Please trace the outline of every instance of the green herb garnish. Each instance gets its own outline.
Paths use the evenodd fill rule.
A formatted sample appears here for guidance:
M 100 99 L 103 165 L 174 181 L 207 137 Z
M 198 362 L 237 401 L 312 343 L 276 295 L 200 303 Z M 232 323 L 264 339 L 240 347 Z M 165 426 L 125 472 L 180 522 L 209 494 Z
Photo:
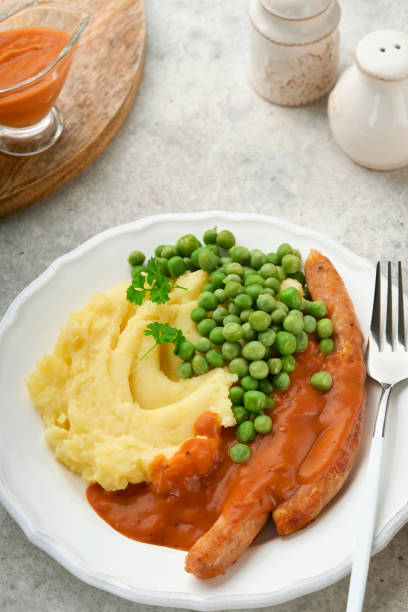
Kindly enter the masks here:
M 173 327 L 166 323 L 155 322 L 148 325 L 144 332 L 145 336 L 152 336 L 156 342 L 140 359 L 144 359 L 149 353 L 153 351 L 156 346 L 167 343 L 173 343 L 175 347 L 173 353 L 178 356 L 180 349 L 180 345 L 185 342 L 185 338 L 181 330 Z
M 168 301 L 170 291 L 175 288 L 187 290 L 186 288 L 177 284 L 161 272 L 161 264 L 158 258 L 151 258 L 148 262 L 146 268 L 146 272 L 142 271 L 135 275 L 130 286 L 127 288 L 127 300 L 138 305 L 141 305 L 148 291 L 150 301 L 160 304 L 164 304 Z

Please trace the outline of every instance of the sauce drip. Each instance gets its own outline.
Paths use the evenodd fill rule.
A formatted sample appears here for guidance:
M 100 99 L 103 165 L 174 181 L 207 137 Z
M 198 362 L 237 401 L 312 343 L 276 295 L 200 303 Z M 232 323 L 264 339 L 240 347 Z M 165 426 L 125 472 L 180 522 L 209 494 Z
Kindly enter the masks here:
M 58 55 L 70 39 L 70 35 L 65 32 L 49 28 L 31 27 L 0 32 L 0 89 L 5 89 L 19 84 L 47 68 Z M 72 55 L 68 54 L 54 69 L 28 86 L 9 92 L 0 94 L 0 124 L 12 127 L 22 127 L 36 123 L 42 119 L 49 111 L 54 103 L 64 82 Z
M 347 405 L 361 382 L 362 369 L 360 363 L 343 364 L 341 377 L 336 378 L 336 353 L 326 357 L 320 353 L 315 342 L 311 341 L 306 351 L 297 356 L 297 368 L 291 375 L 291 386 L 286 392 L 275 392 L 275 407 L 269 413 L 273 421 L 273 429 L 269 434 L 257 437 L 251 445 L 253 455 L 246 464 L 234 464 L 228 456 L 229 447 L 235 443 L 235 428 L 219 428 L 216 415 L 209 413 L 202 414 L 195 424 L 196 438 L 187 440 L 169 461 L 162 456 L 155 458 L 152 468 L 152 483 L 132 485 L 121 491 L 106 491 L 98 484 L 89 486 L 87 492 L 88 501 L 97 513 L 114 528 L 130 538 L 149 543 L 187 550 L 208 530 L 223 512 L 232 521 L 254 517 L 273 510 L 292 495 L 301 485 L 313 480 L 319 472 L 329 466 L 351 422 L 352 410 L 348 411 Z M 329 392 L 323 393 L 313 388 L 309 383 L 311 375 L 323 369 L 331 372 L 335 384 Z

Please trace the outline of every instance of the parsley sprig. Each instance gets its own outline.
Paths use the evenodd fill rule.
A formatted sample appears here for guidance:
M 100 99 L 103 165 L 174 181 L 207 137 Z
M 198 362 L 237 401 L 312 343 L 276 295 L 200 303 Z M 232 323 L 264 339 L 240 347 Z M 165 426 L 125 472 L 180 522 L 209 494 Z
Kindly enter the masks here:
M 169 298 L 169 294 L 172 289 L 177 288 L 187 290 L 186 288 L 177 284 L 161 272 L 161 262 L 156 258 L 151 258 L 148 262 L 146 268 L 146 272 L 142 271 L 135 275 L 130 286 L 127 288 L 127 300 L 140 306 L 149 291 L 149 300 L 158 304 L 163 304 L 167 302 Z
M 180 349 L 180 345 L 186 340 L 181 330 L 173 327 L 166 323 L 155 322 L 148 325 L 144 332 L 145 336 L 152 336 L 155 340 L 155 344 L 139 359 L 143 359 L 154 350 L 157 345 L 168 343 L 173 343 L 175 347 L 173 353 L 178 356 Z

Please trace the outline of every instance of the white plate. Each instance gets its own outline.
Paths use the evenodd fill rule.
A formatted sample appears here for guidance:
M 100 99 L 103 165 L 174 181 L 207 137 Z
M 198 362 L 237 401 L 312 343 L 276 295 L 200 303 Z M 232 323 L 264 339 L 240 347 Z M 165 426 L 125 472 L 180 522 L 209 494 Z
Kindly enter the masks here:
M 314 524 L 288 538 L 262 536 L 223 577 L 203 582 L 186 573 L 183 568 L 185 553 L 132 541 L 116 532 L 97 516 L 87 502 L 84 482 L 56 461 L 44 440 L 42 421 L 30 401 L 25 386 L 26 377 L 42 354 L 52 351 L 60 328 L 66 323 L 69 312 L 82 306 L 93 292 L 108 289 L 129 278 L 127 254 L 136 248 L 150 255 L 157 244 L 174 243 L 179 236 L 191 231 L 201 237 L 204 230 L 215 225 L 232 230 L 241 244 L 271 252 L 283 241 L 293 243 L 305 256 L 310 248 L 318 248 L 331 259 L 344 279 L 353 300 L 364 332 L 368 329 L 374 274 L 373 266 L 323 235 L 268 216 L 214 212 L 152 216 L 103 232 L 56 261 L 15 299 L 0 324 L 0 500 L 31 541 L 49 554 L 81 580 L 136 602 L 201 610 L 248 608 L 277 604 L 331 584 L 349 572 L 356 527 L 355 517 L 364 501 L 361 492 L 369 440 L 378 393 L 374 386 L 369 386 L 365 435 L 358 461 L 345 487 Z M 403 404 L 408 392 L 405 387 L 392 398 L 384 461 L 384 476 L 382 484 L 374 550 L 381 550 L 408 519 L 408 480 L 405 475 L 408 462 L 408 413 Z

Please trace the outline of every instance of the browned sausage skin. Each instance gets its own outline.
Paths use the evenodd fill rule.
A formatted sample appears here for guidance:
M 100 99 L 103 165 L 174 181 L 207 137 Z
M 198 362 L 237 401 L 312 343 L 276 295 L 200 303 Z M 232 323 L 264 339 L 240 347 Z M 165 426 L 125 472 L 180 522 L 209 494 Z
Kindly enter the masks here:
M 325 408 L 321 414 L 322 430 L 299 469 L 298 479 L 301 484 L 288 499 L 276 507 L 272 515 L 279 533 L 285 535 L 300 529 L 313 520 L 338 491 L 343 484 L 352 466 L 362 434 L 365 371 L 363 357 L 363 339 L 352 303 L 341 278 L 329 260 L 314 249 L 309 255 L 305 267 L 306 278 L 313 299 L 325 301 L 333 324 L 336 350 L 327 360 L 327 368 L 332 374 L 335 383 L 328 393 Z M 212 528 L 197 541 L 188 554 L 186 560 L 186 570 L 203 579 L 213 577 L 223 573 L 249 546 L 268 518 L 268 513 L 233 522 L 224 511 Z

